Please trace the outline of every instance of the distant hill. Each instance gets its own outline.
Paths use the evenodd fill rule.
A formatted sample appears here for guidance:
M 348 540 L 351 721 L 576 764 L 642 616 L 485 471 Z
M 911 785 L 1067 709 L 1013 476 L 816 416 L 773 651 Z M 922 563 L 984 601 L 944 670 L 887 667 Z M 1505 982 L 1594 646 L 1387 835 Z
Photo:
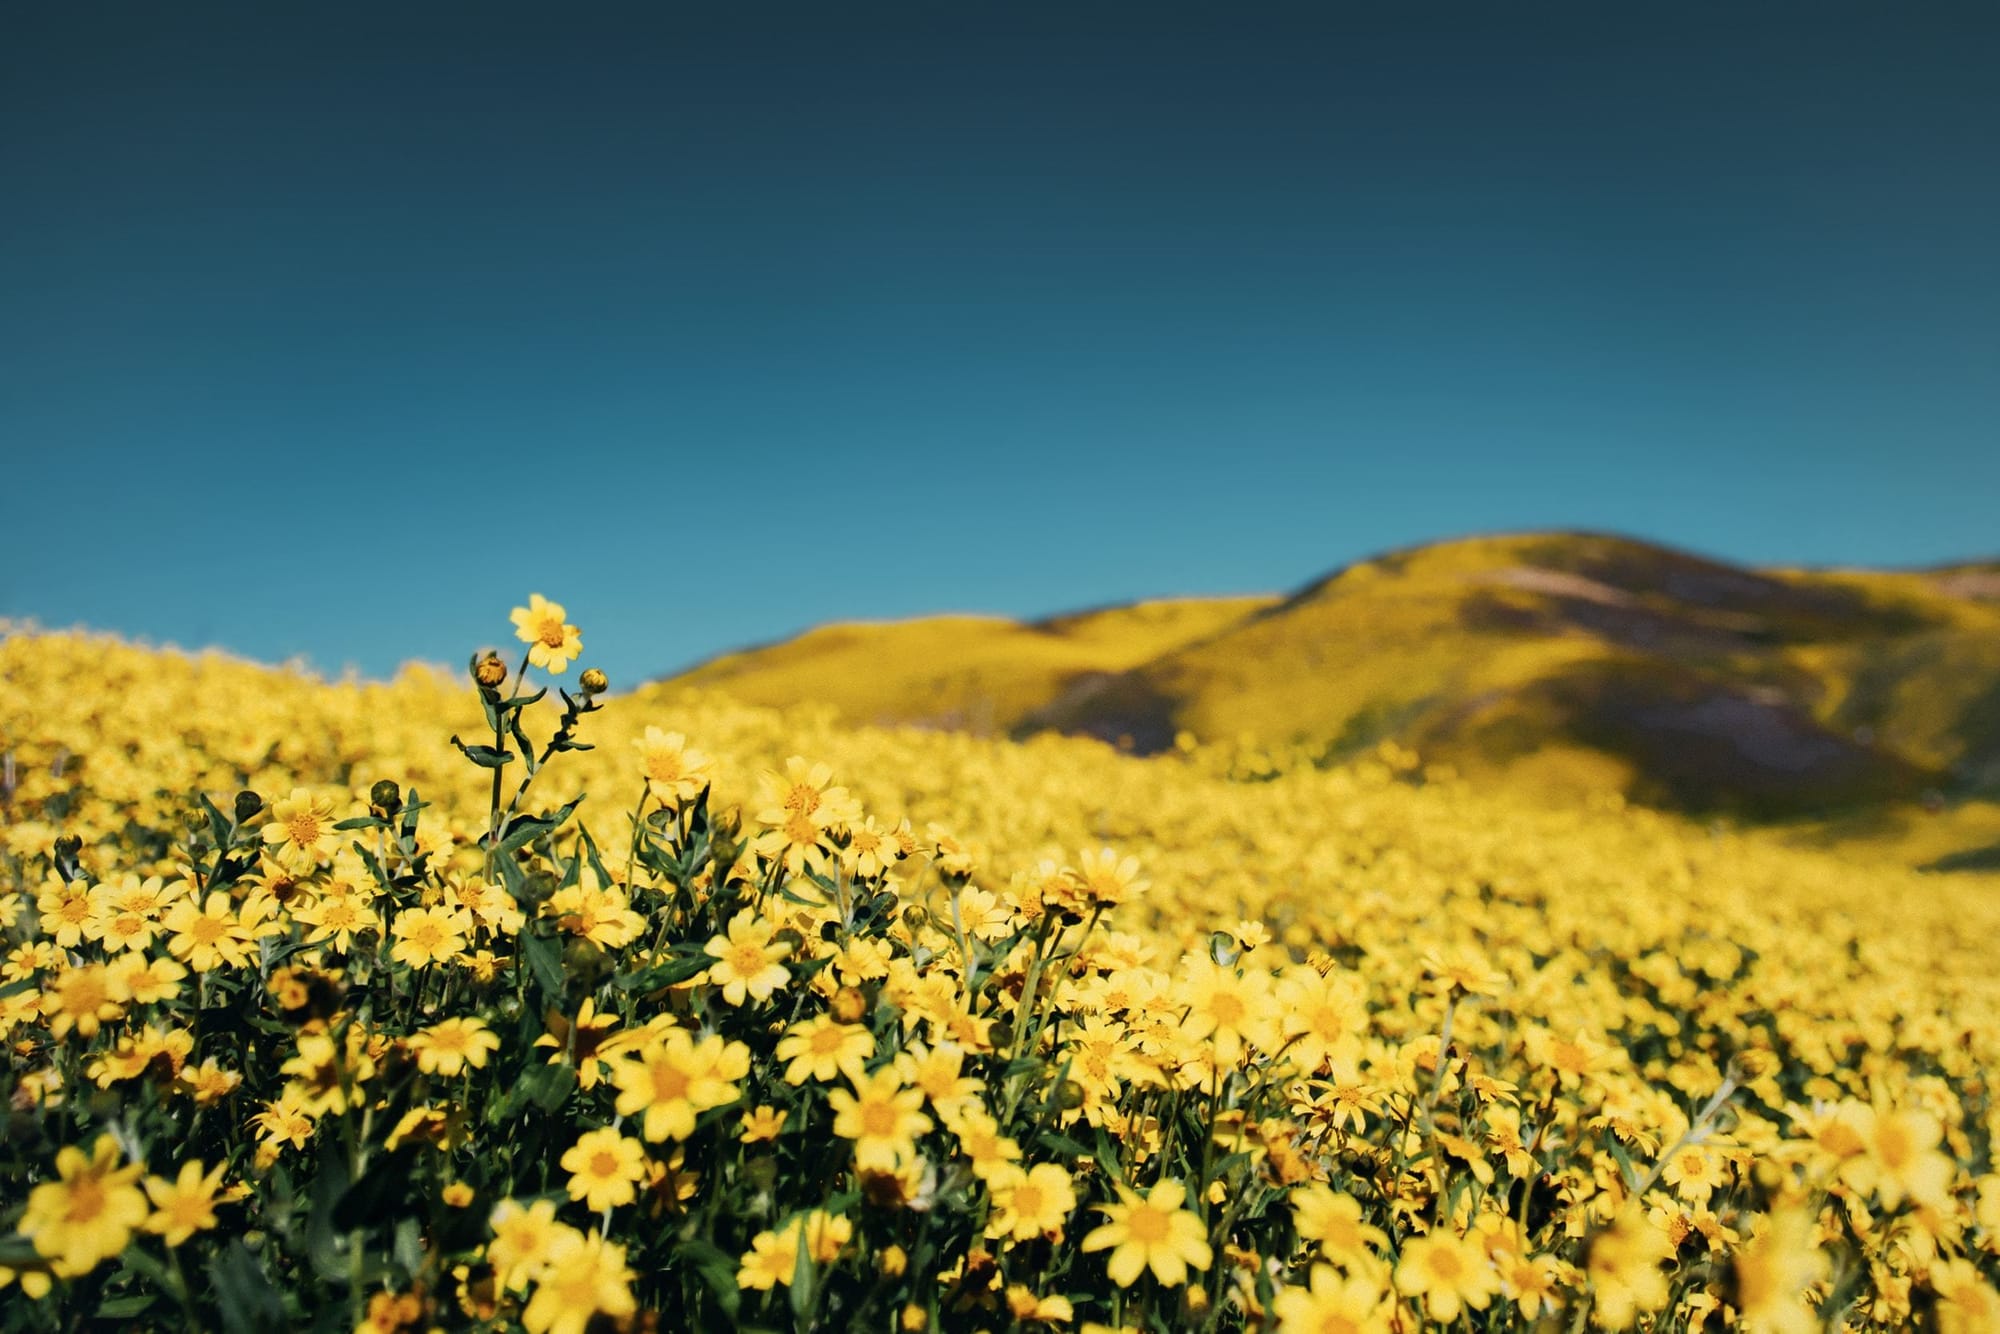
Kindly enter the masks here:
M 810 701 L 831 704 L 852 721 L 950 728 L 987 734 L 1016 732 L 1031 715 L 1083 682 L 1125 672 L 1232 625 L 1278 600 L 1271 596 L 1151 601 L 1070 614 L 1029 623 L 993 616 L 945 615 L 887 623 L 829 623 L 777 644 L 716 657 L 665 683 L 719 690 L 745 702 L 780 705 Z
M 1435 543 L 1356 562 L 1283 597 L 1152 602 L 1026 624 L 995 618 L 938 617 L 886 624 L 826 626 L 780 644 L 718 659 L 667 683 L 713 687 L 758 703 L 826 701 L 852 718 L 1025 734 L 1040 730 L 1092 735 L 1145 753 L 1170 747 L 1178 733 L 1296 748 L 1332 763 L 1391 739 L 1462 770 L 1567 787 L 1613 787 L 1649 804 L 1766 817 L 1826 813 L 1934 794 L 2000 794 L 2000 562 L 1916 572 L 1752 570 L 1621 537 L 1533 533 Z

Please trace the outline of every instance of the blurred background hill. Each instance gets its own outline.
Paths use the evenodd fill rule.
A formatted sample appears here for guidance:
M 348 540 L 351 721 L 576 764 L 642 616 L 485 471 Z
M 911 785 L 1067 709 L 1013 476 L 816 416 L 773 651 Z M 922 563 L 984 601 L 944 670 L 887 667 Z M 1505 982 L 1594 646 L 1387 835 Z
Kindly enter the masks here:
M 852 720 L 1021 736 L 1044 731 L 1089 736 L 1144 754 L 1197 743 L 1260 747 L 1299 763 L 1337 764 L 1389 742 L 1470 777 L 1571 795 L 1602 792 L 1685 813 L 1798 823 L 1815 837 L 1898 841 L 1913 860 L 1939 866 L 2000 864 L 2000 561 L 1910 571 L 1751 569 L 1617 536 L 1546 533 L 1472 538 L 1413 547 L 1347 565 L 1280 597 L 1165 599 L 1029 621 L 971 615 L 826 625 L 778 643 L 717 657 L 647 688 L 656 695 L 701 687 L 760 704 L 825 703 Z

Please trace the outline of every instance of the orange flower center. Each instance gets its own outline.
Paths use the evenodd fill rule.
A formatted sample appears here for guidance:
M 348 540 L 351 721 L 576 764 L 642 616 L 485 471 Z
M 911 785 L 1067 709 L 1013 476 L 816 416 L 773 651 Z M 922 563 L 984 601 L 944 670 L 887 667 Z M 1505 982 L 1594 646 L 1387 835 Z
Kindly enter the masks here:
M 651 1069 L 651 1080 L 656 1101 L 668 1102 L 684 1098 L 692 1083 L 686 1072 L 674 1066 L 656 1063 Z
M 88 1223 L 103 1215 L 108 1198 L 101 1182 L 96 1176 L 83 1176 L 70 1183 L 65 1210 L 65 1221 L 72 1223 Z
M 860 1109 L 860 1117 L 864 1134 L 872 1138 L 892 1138 L 896 1136 L 900 1118 L 896 1107 L 888 1101 L 878 1100 L 863 1103 Z
M 1143 1202 L 1132 1209 L 1125 1220 L 1127 1233 L 1131 1240 L 1147 1245 L 1157 1244 L 1165 1241 L 1171 1233 L 1170 1214 Z

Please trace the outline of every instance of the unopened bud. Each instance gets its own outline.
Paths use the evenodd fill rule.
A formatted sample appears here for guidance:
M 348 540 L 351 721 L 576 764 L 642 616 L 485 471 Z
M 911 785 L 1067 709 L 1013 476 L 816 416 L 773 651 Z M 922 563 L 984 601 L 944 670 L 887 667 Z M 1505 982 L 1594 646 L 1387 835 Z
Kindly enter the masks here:
M 475 657 L 472 666 L 472 674 L 477 684 L 488 689 L 496 689 L 505 682 L 507 674 L 506 664 L 496 653 L 488 652 L 482 657 Z
M 834 1017 L 841 1023 L 854 1023 L 859 1021 L 867 1011 L 867 1001 L 863 993 L 853 987 L 843 987 L 833 997 L 831 1007 Z
M 580 678 L 580 685 L 586 694 L 593 695 L 602 693 L 610 688 L 607 674 L 601 669 L 593 667 L 582 671 Z
M 66 882 L 76 879 L 80 871 L 79 861 L 82 844 L 81 837 L 74 835 L 61 835 L 56 838 L 53 845 L 54 863 L 60 877 Z
M 244 790 L 236 794 L 234 801 L 234 814 L 238 824 L 246 823 L 257 815 L 264 808 L 263 800 L 259 794 L 250 790 Z
M 370 789 L 369 804 L 371 813 L 382 819 L 389 819 L 400 811 L 402 805 L 398 786 L 392 780 L 378 780 Z

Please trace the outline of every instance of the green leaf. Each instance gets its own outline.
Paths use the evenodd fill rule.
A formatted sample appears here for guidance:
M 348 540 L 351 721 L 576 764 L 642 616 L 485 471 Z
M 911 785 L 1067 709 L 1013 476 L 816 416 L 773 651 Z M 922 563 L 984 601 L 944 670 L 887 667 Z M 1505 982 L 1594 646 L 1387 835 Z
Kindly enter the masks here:
M 135 1294 L 109 1300 L 99 1306 L 97 1314 L 100 1319 L 123 1319 L 138 1315 L 152 1306 L 157 1298 L 150 1294 Z
M 394 1153 L 376 1157 L 359 1178 L 341 1194 L 332 1211 L 332 1224 L 337 1230 L 345 1232 L 383 1222 L 397 1213 L 398 1206 L 407 1202 L 412 1172 L 418 1157 L 416 1149 L 406 1145 Z
M 311 1186 L 311 1200 L 305 1232 L 306 1252 L 314 1271 L 322 1280 L 346 1285 L 349 1276 L 346 1252 L 346 1240 L 335 1227 L 333 1219 L 334 1209 L 349 1184 L 346 1164 L 338 1158 L 329 1156 Z
M 413 1279 L 424 1271 L 424 1248 L 422 1243 L 420 1221 L 411 1215 L 398 1220 L 394 1235 L 393 1253 L 397 1262 L 403 1269 L 408 1278 Z
M 590 865 L 599 879 L 600 885 L 609 886 L 616 883 L 601 859 L 597 845 L 587 829 L 580 826 L 579 830 Z
M 805 1219 L 802 1215 L 794 1226 L 797 1230 L 794 1272 L 788 1290 L 789 1305 L 800 1328 L 804 1328 L 814 1308 L 818 1284 L 818 1274 L 807 1243 Z
M 699 945 L 683 943 L 673 947 L 674 958 L 667 962 L 637 973 L 621 975 L 613 979 L 616 986 L 629 993 L 650 992 L 686 981 L 705 971 L 717 961 Z
M 552 814 L 538 817 L 521 817 L 514 821 L 500 845 L 500 852 L 507 853 L 515 851 L 532 841 L 549 833 L 560 827 L 584 800 L 584 795 L 579 795 Z
M 240 1240 L 233 1240 L 211 1262 L 209 1269 L 220 1307 L 223 1331 L 227 1334 L 281 1334 L 288 1328 L 283 1303 L 260 1262 Z
M 671 1253 L 672 1261 L 692 1268 L 715 1296 L 725 1315 L 733 1322 L 736 1318 L 741 1302 L 741 1294 L 737 1280 L 737 1261 L 722 1250 L 698 1238 L 693 1238 L 676 1244 Z
M 120 1255 L 120 1262 L 126 1270 L 162 1288 L 168 1287 L 171 1281 L 166 1267 L 134 1242 Z
M 335 824 L 334 829 L 338 831 L 349 831 L 361 829 L 379 829 L 389 827 L 387 822 L 375 816 L 362 816 L 341 821 Z
M 513 755 L 509 752 L 484 745 L 467 745 L 455 734 L 448 739 L 463 754 L 474 763 L 484 768 L 501 768 L 513 759 Z
M 549 1002 L 559 1002 L 563 993 L 564 974 L 561 949 L 554 941 L 524 929 L 516 935 L 516 947 L 521 953 L 544 996 Z
M 521 1080 L 530 1102 L 545 1113 L 552 1113 L 560 1109 L 577 1082 L 573 1068 L 566 1064 L 541 1066 Z
M 0 1235 L 0 1264 L 15 1269 L 46 1269 L 49 1263 L 35 1248 L 31 1240 L 17 1233 L 9 1235 Z
M 198 800 L 208 820 L 211 832 L 218 850 L 225 849 L 229 846 L 229 833 L 233 822 L 221 812 L 205 794 L 197 793 Z

